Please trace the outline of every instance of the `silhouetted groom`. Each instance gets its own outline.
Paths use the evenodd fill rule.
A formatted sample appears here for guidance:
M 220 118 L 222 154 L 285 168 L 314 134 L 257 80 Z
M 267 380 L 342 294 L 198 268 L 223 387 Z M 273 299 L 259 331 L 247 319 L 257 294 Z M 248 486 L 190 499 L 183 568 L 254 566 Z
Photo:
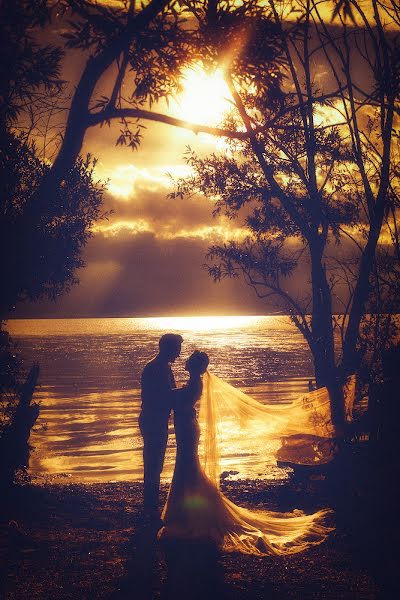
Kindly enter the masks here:
M 162 335 L 159 341 L 159 352 L 144 368 L 141 381 L 141 393 L 142 403 L 139 424 L 144 444 L 143 452 L 144 468 L 144 510 L 152 516 L 159 516 L 158 508 L 160 477 L 162 471 L 168 438 L 168 422 L 172 404 L 172 390 L 176 387 L 171 365 L 180 354 L 183 339 L 180 335 L 169 333 Z

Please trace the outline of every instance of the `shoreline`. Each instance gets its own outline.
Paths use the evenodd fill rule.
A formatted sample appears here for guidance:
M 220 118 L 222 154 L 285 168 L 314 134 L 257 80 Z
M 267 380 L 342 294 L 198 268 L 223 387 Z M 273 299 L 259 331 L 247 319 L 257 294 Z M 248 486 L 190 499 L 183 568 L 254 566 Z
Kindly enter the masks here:
M 49 600 L 125 598 L 164 599 L 172 576 L 164 551 L 143 524 L 141 513 L 142 484 L 137 482 L 100 484 L 34 485 L 30 483 L 13 487 L 4 506 L 0 523 L 3 593 L 6 600 Z M 347 535 L 338 528 L 324 543 L 303 553 L 286 557 L 258 557 L 226 552 L 217 558 L 221 588 L 226 598 L 234 600 L 333 600 L 377 600 L 378 589 L 373 577 L 355 556 Z M 297 508 L 310 512 L 327 505 L 322 481 L 312 482 L 306 493 L 292 482 L 281 485 L 272 485 L 266 481 L 242 480 L 238 482 L 222 482 L 221 489 L 233 502 L 253 508 L 262 507 L 285 512 Z M 192 564 L 186 554 L 185 570 L 193 566 L 195 574 L 202 567 L 198 562 Z M 161 503 L 165 501 L 168 487 L 163 484 L 160 495 Z M 194 547 L 193 561 L 198 556 Z

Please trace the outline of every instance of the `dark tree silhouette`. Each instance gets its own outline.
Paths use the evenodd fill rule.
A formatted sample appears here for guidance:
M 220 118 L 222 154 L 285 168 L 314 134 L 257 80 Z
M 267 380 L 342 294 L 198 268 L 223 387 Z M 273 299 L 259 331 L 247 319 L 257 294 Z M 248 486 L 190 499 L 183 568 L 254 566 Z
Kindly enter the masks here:
M 19 120 L 23 120 L 33 104 L 39 112 L 45 106 L 49 94 L 62 88 L 62 82 L 59 77 L 60 63 L 63 53 L 52 45 L 38 46 L 34 32 L 47 25 L 51 15 L 48 2 L 41 0 L 34 2 L 5 0 L 1 7 L 1 21 L 4 27 L 1 44 L 4 51 L 0 74 L 2 92 L 0 162 L 2 186 L 2 194 L 0 200 L 0 279 L 3 283 L 0 298 L 0 319 L 4 319 L 8 311 L 17 302 L 25 299 L 36 300 L 45 296 L 55 298 L 76 282 L 75 270 L 82 265 L 81 252 L 89 237 L 91 225 L 101 216 L 101 203 L 104 186 L 97 184 L 93 181 L 93 162 L 89 157 L 85 160 L 79 158 L 66 173 L 63 183 L 51 193 L 44 194 L 38 202 L 35 194 L 51 169 L 50 165 L 41 161 L 36 155 L 35 146 L 24 137 L 16 134 L 14 129 Z
M 84 0 L 73 0 L 60 2 L 67 16 L 72 17 L 70 31 L 65 34 L 67 48 L 79 48 L 89 56 L 72 99 L 60 149 L 38 192 L 39 197 L 58 186 L 78 158 L 87 129 L 95 125 L 109 123 L 111 119 L 119 119 L 121 123 L 121 134 L 117 142 L 137 149 L 142 136 L 142 126 L 137 118 L 150 112 L 143 110 L 145 103 L 151 104 L 159 99 L 166 97 L 178 86 L 179 68 L 189 51 L 186 41 L 187 34 L 181 27 L 181 16 L 169 7 L 171 3 L 166 0 L 153 0 L 137 9 L 135 1 L 130 1 L 125 8 L 117 9 L 94 4 Z M 96 97 L 96 88 L 107 71 L 115 78 L 109 90 L 102 86 L 100 95 Z M 124 84 L 126 92 L 122 92 Z
M 264 17 L 274 35 L 273 47 L 285 71 L 278 74 L 271 64 L 271 35 L 267 44 L 261 36 L 258 41 L 256 62 L 252 56 L 252 44 L 235 48 L 241 59 L 238 74 L 236 53 L 225 72 L 235 107 L 226 125 L 235 130 L 243 127 L 248 135 L 248 141 L 232 143 L 226 154 L 200 157 L 189 149 L 186 158 L 194 173 L 192 177 L 178 181 L 173 196 L 199 192 L 217 199 L 214 210 L 235 218 L 244 213 L 248 235 L 244 240 L 211 247 L 208 256 L 213 262 L 209 269 L 214 279 L 241 275 L 260 297 L 272 300 L 280 310 L 287 311 L 307 341 L 313 356 L 318 387 L 326 384 L 330 391 L 333 417 L 339 430 L 344 426 L 343 386 L 346 376 L 358 369 L 363 349 L 360 339 L 375 271 L 378 243 L 387 215 L 392 234 L 396 238 L 396 219 L 389 216 L 399 191 L 395 180 L 400 158 L 395 151 L 395 115 L 399 113 L 399 59 L 398 40 L 393 31 L 399 22 L 399 8 L 390 1 L 385 10 L 373 0 L 370 6 L 375 23 L 371 25 L 364 12 L 365 5 L 352 0 L 343 4 L 348 16 L 350 4 L 353 17 L 360 20 L 362 27 L 348 27 L 339 6 L 337 13 L 341 27 L 329 27 L 321 14 L 321 4 L 307 0 L 294 26 L 278 11 L 278 4 L 271 0 Z M 288 281 L 300 265 L 309 291 L 305 295 L 290 289 Z M 347 301 L 339 308 L 344 314 L 339 321 L 335 316 L 335 304 L 344 285 L 348 288 Z M 352 259 L 337 260 L 338 250 L 353 244 Z M 269 72 L 281 84 L 279 88 L 271 84 L 262 86 Z M 336 327 L 341 329 L 341 345 L 334 335 Z M 219 4 L 219 23 L 223 22 L 223 10 Z M 330 75 L 324 79 L 318 75 L 324 70 Z
M 220 197 L 216 209 L 235 217 L 244 206 L 252 215 L 246 220 L 251 236 L 241 245 L 213 248 L 211 254 L 219 260 L 210 271 L 216 278 L 241 272 L 260 295 L 272 294 L 289 313 L 306 338 L 313 353 L 318 384 L 330 387 L 334 416 L 339 428 L 343 423 L 342 384 L 346 375 L 358 368 L 360 357 L 360 329 L 367 309 L 378 243 L 385 221 L 396 237 L 390 210 L 397 195 L 394 177 L 398 171 L 393 151 L 395 116 L 398 112 L 399 62 L 398 42 L 388 29 L 388 20 L 397 28 L 400 17 L 396 3 L 371 0 L 366 8 L 355 0 L 339 0 L 333 16 L 341 27 L 331 28 L 321 14 L 322 3 L 306 0 L 303 11 L 289 21 L 277 11 L 281 4 L 256 0 L 244 3 L 210 1 L 174 2 L 154 0 L 139 8 L 133 0 L 119 10 L 82 0 L 57 3 L 74 22 L 67 36 L 67 46 L 81 49 L 89 55 L 71 102 L 60 151 L 33 194 L 38 212 L 45 207 L 47 195 L 57 197 L 78 157 L 87 128 L 119 119 L 122 132 L 117 142 L 135 148 L 141 143 L 142 121 L 148 119 L 224 136 L 233 141 L 229 155 L 202 160 L 191 154 L 189 160 L 196 174 L 190 182 L 181 182 L 179 194 L 198 189 Z M 153 103 L 178 89 L 183 66 L 200 59 L 206 68 L 223 67 L 236 109 L 221 129 L 186 122 L 151 111 Z M 285 280 L 302 260 L 307 262 L 310 292 L 306 298 L 287 293 Z M 343 240 L 353 240 L 356 256 L 355 263 L 338 265 L 330 250 L 332 243 L 343 244 Z M 350 291 L 341 324 L 333 316 L 336 287 L 346 283 Z M 334 329 L 341 325 L 342 355 L 338 360 Z M 328 85 L 318 79 L 322 67 L 330 73 Z M 357 75 L 362 69 L 369 84 L 364 88 Z M 106 89 L 105 74 L 111 75 L 112 84 Z M 295 238 L 297 246 L 288 243 Z
M 64 34 L 65 46 L 81 50 L 87 61 L 77 84 L 69 107 L 61 144 L 54 159 L 52 166 L 37 193 L 38 197 L 57 187 L 79 156 L 87 130 L 98 125 L 108 125 L 113 121 L 119 121 L 121 131 L 116 143 L 135 149 L 139 146 L 144 130 L 143 121 L 150 120 L 199 132 L 239 139 L 246 137 L 245 132 L 193 123 L 154 111 L 154 104 L 161 99 L 167 100 L 180 88 L 183 69 L 204 57 L 204 47 L 219 54 L 222 40 L 213 31 L 216 14 L 215 2 L 152 0 L 143 6 L 131 0 L 121 8 L 109 7 L 84 0 L 61 0 L 57 5 L 57 11 L 63 11 L 70 29 Z M 260 38 L 268 40 L 272 23 L 264 21 L 264 31 L 259 28 L 257 41 L 250 34 L 258 16 L 263 13 L 262 0 L 253 0 L 238 9 L 228 2 L 223 34 L 230 32 L 229 44 L 239 40 L 244 43 L 245 36 L 253 42 L 254 61 L 258 60 L 256 50 Z M 209 24 L 204 28 L 198 14 L 206 14 Z M 268 76 L 265 85 L 272 81 Z M 252 67 L 257 72 L 256 61 Z M 244 28 L 239 24 L 246 20 Z
M 31 2 L 24 0 L 3 0 L 0 6 L 0 21 L 2 28 L 2 35 L 0 39 L 0 50 L 2 59 L 0 66 L 0 124 L 2 136 L 8 127 L 15 124 L 31 106 L 45 98 L 48 94 L 60 88 L 62 84 L 59 78 L 60 64 L 63 54 L 62 50 L 51 45 L 40 45 L 35 36 L 35 32 L 39 31 L 49 23 L 50 13 L 48 0 L 35 0 Z
M 76 271 L 83 263 L 81 256 L 82 250 L 91 234 L 92 223 L 102 217 L 101 206 L 104 186 L 93 181 L 94 160 L 79 158 L 66 173 L 62 184 L 52 193 L 43 194 L 39 202 L 36 193 L 51 167 L 37 157 L 34 145 L 15 132 L 15 127 L 35 110 L 47 110 L 47 97 L 63 89 L 59 76 L 59 64 L 63 52 L 51 46 L 42 47 L 37 44 L 33 32 L 47 24 L 50 14 L 46 1 L 29 2 L 5 0 L 1 5 L 0 12 L 2 35 L 0 44 L 2 59 L 0 67 L 1 100 L 0 105 L 0 176 L 2 186 L 0 200 L 0 434 L 2 460 L 1 478 L 11 483 L 15 469 L 25 460 L 30 429 L 38 413 L 38 407 L 30 405 L 38 368 L 34 368 L 25 385 L 21 387 L 21 364 L 11 340 L 3 325 L 3 321 L 16 303 L 26 299 L 35 300 L 45 297 L 55 298 L 77 282 Z
M 7 178 L 6 183 L 7 194 L 2 196 L 0 207 L 0 253 L 2 257 L 0 269 L 0 279 L 4 284 L 1 295 L 0 314 L 3 319 L 9 310 L 13 308 L 17 302 L 28 300 L 34 301 L 47 297 L 53 299 L 68 291 L 73 284 L 77 283 L 76 270 L 84 265 L 82 258 L 82 251 L 91 234 L 91 227 L 102 215 L 101 208 L 104 186 L 92 180 L 94 163 L 90 157 L 85 160 L 79 158 L 55 194 L 39 204 L 35 202 L 35 192 L 50 168 L 35 156 L 34 148 L 29 146 L 11 134 L 8 139 L 6 169 Z

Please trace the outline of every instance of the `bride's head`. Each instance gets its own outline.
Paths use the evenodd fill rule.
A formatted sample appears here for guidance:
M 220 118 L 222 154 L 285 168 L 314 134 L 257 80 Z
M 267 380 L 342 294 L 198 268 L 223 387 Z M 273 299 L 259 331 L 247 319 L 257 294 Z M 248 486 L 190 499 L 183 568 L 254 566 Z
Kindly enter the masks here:
M 204 374 L 207 369 L 209 362 L 209 358 L 207 354 L 203 352 L 196 350 L 191 355 L 186 362 L 185 369 L 191 374 Z

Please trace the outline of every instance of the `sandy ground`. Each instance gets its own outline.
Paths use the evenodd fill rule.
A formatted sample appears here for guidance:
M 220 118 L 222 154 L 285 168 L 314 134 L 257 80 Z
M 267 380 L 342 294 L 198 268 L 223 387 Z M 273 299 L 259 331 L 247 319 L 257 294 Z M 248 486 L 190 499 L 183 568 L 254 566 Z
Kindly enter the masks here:
M 214 598 L 233 600 L 277 599 L 314 600 L 372 600 L 395 597 L 382 591 L 376 570 L 354 544 L 350 535 L 341 531 L 340 525 L 325 543 L 304 553 L 287 557 L 258 557 L 235 554 L 216 554 L 213 549 L 190 546 L 163 547 L 156 539 L 154 530 L 144 521 L 141 512 L 142 486 L 137 483 L 115 483 L 84 485 L 31 485 L 17 485 L 4 496 L 0 528 L 0 546 L 2 597 L 9 600 L 122 598 L 131 600 L 186 598 Z M 325 505 L 318 485 L 307 489 L 291 484 L 272 485 L 262 481 L 224 482 L 223 490 L 230 499 L 244 506 L 288 510 L 298 507 L 311 511 Z M 166 490 L 164 486 L 161 501 L 165 500 Z

